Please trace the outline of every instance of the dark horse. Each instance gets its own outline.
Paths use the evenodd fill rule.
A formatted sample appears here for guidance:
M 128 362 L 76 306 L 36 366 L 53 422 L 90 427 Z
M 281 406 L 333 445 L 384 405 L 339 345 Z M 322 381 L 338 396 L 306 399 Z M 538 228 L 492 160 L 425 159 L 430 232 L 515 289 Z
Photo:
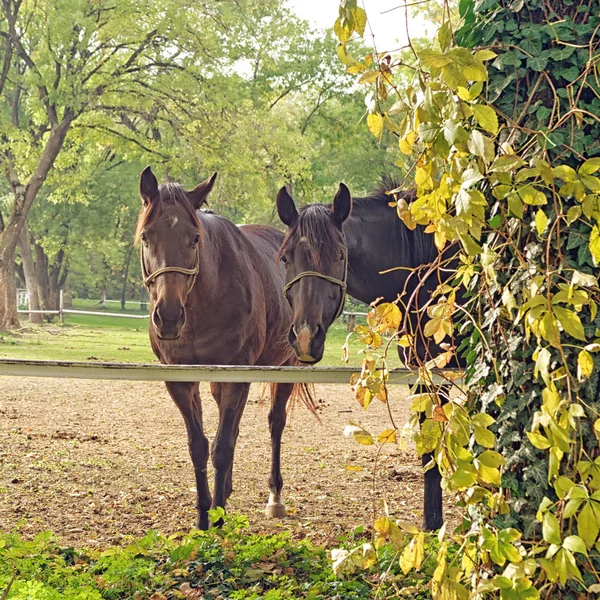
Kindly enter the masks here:
M 352 199 L 349 189 L 342 183 L 331 205 L 313 204 L 297 210 L 294 201 L 284 187 L 277 196 L 277 207 L 280 218 L 289 228 L 279 254 L 286 267 L 286 285 L 283 291 L 295 313 L 288 337 L 300 361 L 314 364 L 322 358 L 326 333 L 330 325 L 341 312 L 346 293 L 368 304 L 378 299 L 393 303 L 401 294 L 404 301 L 411 297 L 411 320 L 415 334 L 414 351 L 420 360 L 435 354 L 436 346 L 423 337 L 421 325 L 415 317 L 431 298 L 431 293 L 440 283 L 437 271 L 419 282 L 418 268 L 434 263 L 439 255 L 431 235 L 425 233 L 423 227 L 408 229 L 389 205 L 394 198 L 384 192 L 398 187 L 389 180 L 368 197 Z M 429 530 L 438 529 L 443 524 L 441 482 L 439 470 L 436 465 L 425 472 L 424 509 L 424 527 Z M 423 456 L 423 465 L 430 463 L 431 455 Z M 385 275 L 379 272 L 396 268 Z
M 152 348 L 161 363 L 176 364 L 261 365 L 297 365 L 294 353 L 286 339 L 291 323 L 291 310 L 281 295 L 285 272 L 275 259 L 284 235 L 272 227 L 251 225 L 238 227 L 222 217 L 199 211 L 213 186 L 216 174 L 189 192 L 177 183 L 159 184 L 149 167 L 141 173 L 140 190 L 142 205 L 135 236 L 141 241 L 142 272 L 151 300 L 150 339 Z M 208 512 L 209 508 L 224 507 L 232 491 L 232 468 L 240 421 L 248 396 L 250 383 L 213 383 L 210 390 L 219 408 L 219 424 L 212 446 L 212 460 L 215 470 L 214 494 L 211 499 L 206 469 L 210 446 L 203 431 L 202 410 L 198 382 L 181 383 L 167 382 L 166 387 L 185 420 L 191 458 L 194 466 L 197 490 L 198 528 L 205 529 L 209 526 Z M 276 517 L 286 516 L 281 494 L 283 484 L 280 467 L 281 436 L 286 422 L 286 404 L 295 388 L 293 384 L 280 383 L 271 386 L 271 407 L 268 415 L 272 445 L 272 461 L 269 485 L 271 494 L 266 509 L 267 516 Z

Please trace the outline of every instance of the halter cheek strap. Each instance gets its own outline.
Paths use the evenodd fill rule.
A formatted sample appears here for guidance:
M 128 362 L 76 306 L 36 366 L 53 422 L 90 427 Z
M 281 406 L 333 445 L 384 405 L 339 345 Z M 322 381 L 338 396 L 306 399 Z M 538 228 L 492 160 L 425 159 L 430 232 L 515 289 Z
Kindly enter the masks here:
M 292 304 L 288 294 L 290 288 L 304 277 L 315 277 L 323 279 L 341 287 L 341 298 L 335 315 L 333 320 L 336 320 L 342 313 L 345 305 L 347 284 L 348 260 L 347 252 L 346 251 L 345 256 L 344 278 L 342 280 L 326 275 L 316 271 L 305 271 L 300 273 L 284 286 L 283 295 L 293 309 Z
M 159 276 L 165 273 L 174 272 L 184 274 L 192 277 L 187 293 L 188 295 L 190 293 L 194 286 L 199 269 L 199 251 L 196 252 L 196 256 L 195 267 L 191 269 L 187 269 L 182 267 L 172 266 L 164 267 L 157 270 L 150 274 L 146 270 L 144 258 L 144 246 L 142 243 L 141 250 L 141 267 L 143 276 L 144 285 L 148 288 L 151 283 Z

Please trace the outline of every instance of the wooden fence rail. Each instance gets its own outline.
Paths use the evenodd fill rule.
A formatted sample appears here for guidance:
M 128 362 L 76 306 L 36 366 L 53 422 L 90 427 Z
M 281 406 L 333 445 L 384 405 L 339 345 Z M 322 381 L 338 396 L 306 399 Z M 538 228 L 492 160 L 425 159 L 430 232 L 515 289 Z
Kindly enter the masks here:
M 176 365 L 66 361 L 0 359 L 0 376 L 42 377 L 105 380 L 207 382 L 247 382 L 348 384 L 352 374 L 360 370 L 352 367 L 289 367 L 198 365 Z M 412 385 L 418 382 L 417 374 L 407 369 L 390 369 L 389 385 Z M 433 382 L 438 384 L 449 380 L 459 383 L 458 372 L 454 370 L 445 370 L 434 373 Z

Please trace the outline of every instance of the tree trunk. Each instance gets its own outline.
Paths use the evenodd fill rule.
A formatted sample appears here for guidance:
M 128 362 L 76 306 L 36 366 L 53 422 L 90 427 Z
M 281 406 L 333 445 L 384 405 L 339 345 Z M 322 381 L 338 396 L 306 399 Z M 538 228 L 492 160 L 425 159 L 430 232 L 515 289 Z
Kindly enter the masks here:
M 28 296 L 30 310 L 40 310 L 40 306 L 37 283 L 34 264 L 29 237 L 29 233 L 26 221 L 21 231 L 19 242 L 21 252 L 26 289 Z M 30 323 L 34 323 L 39 324 L 43 323 L 43 316 L 39 313 L 29 313 L 29 317 Z
M 64 250 L 60 249 L 56 256 L 49 279 L 49 295 L 48 299 L 52 310 L 59 310 L 59 292 L 60 284 L 59 286 L 61 269 L 63 264 L 64 256 Z
M 36 259 L 35 268 L 39 300 L 44 308 L 50 310 L 48 299 L 49 288 L 48 273 L 48 259 L 42 247 L 36 243 L 35 248 Z
M 130 245 L 126 257 L 126 261 L 123 270 L 123 281 L 121 293 L 121 310 L 125 311 L 126 307 L 126 296 L 128 277 L 129 270 L 133 249 L 133 245 Z
M 0 271 L 0 317 L 2 320 L 0 330 L 16 329 L 20 327 L 17 310 L 17 303 L 16 292 L 17 294 L 14 254 L 14 248 L 12 258 L 8 249 L 3 249 L 2 252 L 3 267 Z
M 53 128 L 35 170 L 26 185 L 22 184 L 13 165 L 9 164 L 7 168 L 7 177 L 13 196 L 13 207 L 7 223 L 0 235 L 0 299 L 4 300 L 0 304 L 0 331 L 19 326 L 17 315 L 17 304 L 16 293 L 12 293 L 11 289 L 16 291 L 15 280 L 15 268 L 14 264 L 15 252 L 19 239 L 20 233 L 29 211 L 53 164 L 64 143 L 65 137 L 75 116 L 70 113 L 63 118 L 60 124 Z

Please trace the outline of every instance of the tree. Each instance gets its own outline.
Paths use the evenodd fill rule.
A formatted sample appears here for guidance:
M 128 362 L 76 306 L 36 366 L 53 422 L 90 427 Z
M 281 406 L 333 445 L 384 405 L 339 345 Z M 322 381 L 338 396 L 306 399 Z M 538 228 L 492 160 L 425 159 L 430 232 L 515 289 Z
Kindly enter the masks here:
M 600 421 L 598 345 L 600 289 L 596 273 L 600 258 L 600 118 L 600 91 L 595 75 L 599 52 L 600 4 L 596 1 L 464 2 L 460 3 L 463 26 L 455 33 L 447 17 L 429 48 L 411 48 L 419 89 L 400 90 L 394 75 L 401 62 L 387 56 L 346 62 L 375 88 L 368 123 L 378 137 L 384 128 L 398 138 L 400 152 L 408 158 L 404 184 L 415 186 L 416 198 L 397 203 L 397 212 L 408 228 L 424 224 L 440 250 L 454 242 L 460 260 L 452 284 L 438 286 L 426 310 L 438 322 L 423 333 L 449 345 L 420 368 L 424 380 L 452 354 L 461 352 L 466 362 L 464 377 L 468 397 L 441 404 L 435 389 L 412 402 L 413 424 L 424 421 L 423 431 L 414 433 L 417 444 L 432 446 L 448 488 L 458 494 L 465 507 L 464 526 L 452 540 L 441 531 L 438 564 L 430 584 L 434 598 L 499 597 L 503 599 L 548 597 L 579 598 L 600 592 L 599 562 L 600 504 L 599 451 Z M 345 44 L 364 21 L 355 1 L 342 2 L 337 29 L 343 46 L 339 55 L 349 56 Z M 399 562 L 405 573 L 421 564 L 424 534 L 418 533 L 403 551 Z M 375 522 L 381 543 L 392 536 L 388 517 Z M 367 359 L 365 380 L 386 361 Z M 467 334 L 465 342 L 455 349 L 450 331 Z M 454 557 L 448 552 L 454 540 L 458 549 Z M 459 306 L 459 293 L 467 294 L 467 302 Z M 374 314 L 370 325 L 380 326 Z
M 96 132 L 105 138 L 118 137 L 160 156 L 158 124 L 175 124 L 171 116 L 173 105 L 185 110 L 191 96 L 190 90 L 212 72 L 202 65 L 219 40 L 212 22 L 222 23 L 231 9 L 217 2 L 196 8 L 178 0 L 167 3 L 149 0 L 143 2 L 91 3 L 81 0 L 41 1 L 3 0 L 1 6 L 0 36 L 2 43 L 0 82 L 0 161 L 13 198 L 0 238 L 0 329 L 18 324 L 14 291 L 14 257 L 22 227 L 35 200 L 57 159 L 67 149 L 73 166 L 84 152 L 93 152 L 89 138 L 70 134 L 73 127 Z

